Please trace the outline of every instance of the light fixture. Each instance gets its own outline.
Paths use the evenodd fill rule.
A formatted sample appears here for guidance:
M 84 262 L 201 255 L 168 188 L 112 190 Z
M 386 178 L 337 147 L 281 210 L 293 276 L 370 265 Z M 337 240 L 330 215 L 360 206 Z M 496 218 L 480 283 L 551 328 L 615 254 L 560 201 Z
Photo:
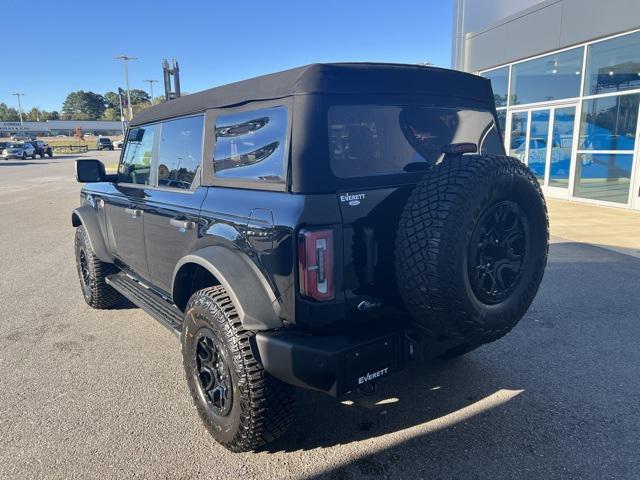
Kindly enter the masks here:
M 613 76 L 614 74 L 614 72 L 613 71 L 609 71 L 609 76 Z
M 580 75 L 581 72 L 579 70 L 575 72 L 576 75 Z
M 553 74 L 556 74 L 557 73 L 557 69 L 554 68 L 552 71 Z

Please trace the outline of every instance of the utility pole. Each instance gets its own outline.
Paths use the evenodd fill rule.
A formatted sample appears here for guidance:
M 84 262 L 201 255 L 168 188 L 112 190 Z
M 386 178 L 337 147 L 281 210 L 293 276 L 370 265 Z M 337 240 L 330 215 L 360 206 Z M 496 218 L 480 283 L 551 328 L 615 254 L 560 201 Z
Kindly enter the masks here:
M 128 120 L 131 121 L 133 116 L 130 94 L 129 82 L 128 75 L 128 61 L 137 59 L 137 57 L 132 57 L 125 55 L 119 55 L 121 56 L 114 57 L 114 59 L 123 60 L 124 65 L 125 81 L 126 90 L 127 96 L 128 116 Z
M 23 94 L 25 93 L 13 93 L 12 95 L 18 96 L 17 97 L 18 101 L 19 113 L 20 123 L 23 136 L 24 135 L 24 131 L 23 116 L 21 105 L 21 101 L 20 97 L 25 95 Z
M 124 115 L 123 110 L 123 97 L 122 99 L 123 94 L 122 90 L 119 86 L 118 89 L 119 105 L 120 115 L 120 119 L 122 128 L 122 132 L 123 136 L 125 135 L 126 131 Z
M 155 83 L 159 83 L 159 81 L 158 80 L 148 79 L 143 81 L 149 83 L 151 99 L 151 103 L 153 106 L 154 101 L 153 88 L 153 84 Z

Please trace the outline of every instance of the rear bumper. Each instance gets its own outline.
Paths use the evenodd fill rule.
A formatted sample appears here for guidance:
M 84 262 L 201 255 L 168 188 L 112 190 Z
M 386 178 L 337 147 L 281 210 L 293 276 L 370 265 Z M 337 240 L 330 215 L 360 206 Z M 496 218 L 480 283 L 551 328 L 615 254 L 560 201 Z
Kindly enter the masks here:
M 321 391 L 335 397 L 339 397 L 368 383 L 403 369 L 408 359 L 413 357 L 416 350 L 415 343 L 408 330 L 403 329 L 385 330 L 378 329 L 374 332 L 320 335 L 316 334 L 312 335 L 284 331 L 270 332 L 260 332 L 256 334 L 256 345 L 260 359 L 265 370 L 275 377 L 287 383 L 300 387 Z

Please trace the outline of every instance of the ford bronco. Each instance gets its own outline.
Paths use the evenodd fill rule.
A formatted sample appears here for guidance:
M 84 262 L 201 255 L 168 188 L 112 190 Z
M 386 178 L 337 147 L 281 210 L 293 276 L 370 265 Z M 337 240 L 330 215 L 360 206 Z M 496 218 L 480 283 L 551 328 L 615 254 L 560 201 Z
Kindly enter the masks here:
M 92 308 L 109 308 L 126 298 L 164 324 L 180 338 L 187 384 L 201 419 L 215 439 L 231 451 L 253 450 L 283 434 L 292 418 L 295 387 L 313 389 L 337 397 L 364 390 L 414 359 L 459 356 L 507 334 L 525 314 L 542 280 L 548 252 L 548 218 L 540 186 L 525 164 L 505 154 L 489 81 L 478 76 L 438 68 L 410 65 L 353 63 L 311 65 L 203 91 L 148 108 L 137 115 L 130 124 L 116 174 L 108 174 L 98 160 L 77 160 L 76 176 L 83 186 L 80 207 L 72 212 L 77 266 L 83 297 Z

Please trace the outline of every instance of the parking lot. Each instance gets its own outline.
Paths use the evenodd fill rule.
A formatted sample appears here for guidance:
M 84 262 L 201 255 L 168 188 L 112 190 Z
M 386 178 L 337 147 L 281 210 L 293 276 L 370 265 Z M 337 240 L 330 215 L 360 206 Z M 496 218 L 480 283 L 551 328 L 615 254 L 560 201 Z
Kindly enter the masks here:
M 217 445 L 201 426 L 184 381 L 178 340 L 167 330 L 139 309 L 92 310 L 84 303 L 76 276 L 70 211 L 78 204 L 80 187 L 73 178 L 73 155 L 36 160 L 0 161 L 0 478 L 316 478 L 339 479 L 380 478 L 549 478 L 640 478 L 640 258 L 555 238 L 543 287 L 526 317 L 510 335 L 459 360 L 415 365 L 381 383 L 373 397 L 355 396 L 342 403 L 313 392 L 299 391 L 295 423 L 287 435 L 257 454 L 232 454 Z M 114 165 L 119 151 L 84 154 Z

